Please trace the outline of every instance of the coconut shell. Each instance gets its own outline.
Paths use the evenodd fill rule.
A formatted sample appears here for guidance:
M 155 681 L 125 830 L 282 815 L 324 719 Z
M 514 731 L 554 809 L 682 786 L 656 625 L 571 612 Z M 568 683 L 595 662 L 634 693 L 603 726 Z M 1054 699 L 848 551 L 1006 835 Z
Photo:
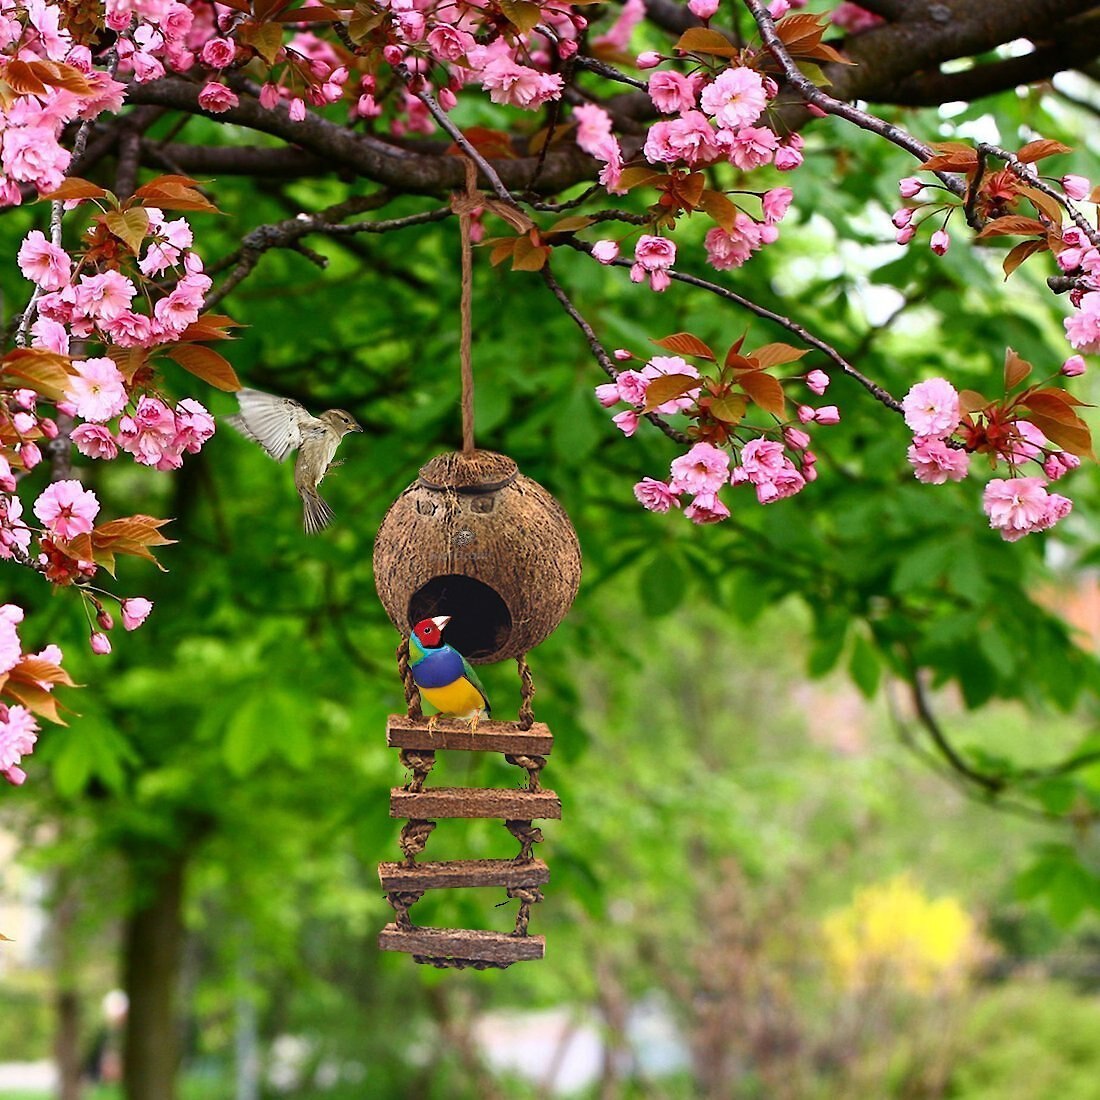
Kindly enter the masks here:
M 521 474 L 511 458 L 491 452 L 479 450 L 441 454 L 422 468 L 418 479 L 392 504 L 379 529 L 374 546 L 373 565 L 378 594 L 393 624 L 404 637 L 420 619 L 438 615 L 452 615 L 445 639 L 473 663 L 486 663 L 520 656 L 547 638 L 563 619 L 576 596 L 582 564 L 577 536 L 563 508 L 545 488 Z

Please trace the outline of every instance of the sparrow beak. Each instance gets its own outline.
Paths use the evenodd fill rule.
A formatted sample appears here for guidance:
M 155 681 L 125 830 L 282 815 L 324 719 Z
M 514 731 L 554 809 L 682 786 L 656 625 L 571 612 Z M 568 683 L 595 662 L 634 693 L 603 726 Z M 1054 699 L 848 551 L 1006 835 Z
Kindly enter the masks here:
M 363 426 L 355 422 L 348 430 L 358 432 L 360 433 L 365 432 Z
M 448 624 L 451 620 L 451 616 L 436 616 L 438 617 L 433 617 L 431 621 L 435 624 L 441 632 Z

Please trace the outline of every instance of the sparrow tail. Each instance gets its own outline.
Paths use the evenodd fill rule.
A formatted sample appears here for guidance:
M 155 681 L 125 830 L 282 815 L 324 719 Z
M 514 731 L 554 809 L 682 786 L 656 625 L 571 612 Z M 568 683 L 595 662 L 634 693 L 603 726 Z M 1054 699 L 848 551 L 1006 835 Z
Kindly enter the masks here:
M 312 535 L 318 533 L 328 525 L 334 514 L 325 501 L 316 492 L 302 492 L 303 506 L 303 524 L 305 532 Z

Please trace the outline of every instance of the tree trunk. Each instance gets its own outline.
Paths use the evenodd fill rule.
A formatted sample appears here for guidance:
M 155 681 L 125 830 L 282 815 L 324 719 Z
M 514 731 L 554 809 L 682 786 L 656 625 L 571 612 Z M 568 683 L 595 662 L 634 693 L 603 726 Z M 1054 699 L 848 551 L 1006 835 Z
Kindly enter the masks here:
M 124 983 L 129 1002 L 124 1041 L 123 1087 L 126 1100 L 176 1100 L 175 1080 L 180 1056 L 180 1028 L 175 1003 L 181 963 L 183 940 L 182 908 L 185 862 L 184 853 L 174 853 L 150 875 L 147 865 L 140 863 L 144 892 L 127 922 L 125 933 Z
M 54 882 L 55 897 L 49 938 L 55 984 L 53 1052 L 58 1074 L 56 1100 L 80 1100 L 81 1092 L 80 1004 L 78 971 L 74 939 L 78 902 L 72 877 L 66 871 L 59 871 Z

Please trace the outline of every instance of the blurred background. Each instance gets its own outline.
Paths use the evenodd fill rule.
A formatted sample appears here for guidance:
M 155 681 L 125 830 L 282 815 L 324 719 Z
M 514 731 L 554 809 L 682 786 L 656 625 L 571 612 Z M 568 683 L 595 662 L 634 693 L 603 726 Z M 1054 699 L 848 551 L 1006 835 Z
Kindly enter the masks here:
M 832 383 L 844 422 L 817 434 L 821 478 L 798 498 L 761 509 L 746 489 L 728 491 L 733 519 L 710 528 L 637 508 L 630 487 L 644 475 L 663 477 L 677 449 L 648 425 L 626 440 L 591 394 L 603 377 L 538 277 L 477 264 L 474 315 L 478 443 L 507 453 L 564 503 L 586 557 L 582 590 L 566 623 L 532 655 L 536 714 L 556 735 L 544 780 L 565 806 L 539 850 L 552 875 L 531 930 L 547 937 L 547 959 L 498 972 L 438 972 L 376 949 L 377 932 L 390 917 L 375 867 L 399 854 L 387 793 L 405 777 L 385 738 L 386 716 L 403 708 L 393 631 L 374 595 L 371 543 L 385 510 L 429 458 L 459 444 L 457 226 L 318 245 L 332 260 L 323 276 L 298 255 L 270 254 L 224 305 L 245 326 L 228 353 L 245 384 L 354 413 L 365 426 L 323 488 L 338 518 L 322 537 L 304 538 L 290 472 L 226 429 L 173 477 L 118 463 L 81 469 L 109 512 L 173 516 L 165 573 L 125 561 L 118 590 L 155 600 L 152 619 L 105 658 L 91 655 L 76 599 L 49 598 L 33 577 L 8 576 L 9 592 L 47 640 L 60 640 L 76 681 L 70 725 L 44 731 L 25 786 L 0 798 L 0 960 L 0 1098 L 115 1100 L 128 989 L 174 986 L 160 952 L 178 942 L 183 959 L 174 1014 L 139 1026 L 180 1035 L 182 1100 L 520 1097 L 1097 1099 L 1100 1095 L 1100 861 L 1095 470 L 1072 477 L 1075 512 L 1054 534 L 1007 545 L 985 526 L 978 484 L 919 486 L 904 461 L 907 431 L 843 378 Z M 1003 284 L 1000 248 L 898 249 L 889 220 L 906 159 L 828 121 L 813 129 L 782 238 L 724 281 L 819 333 L 895 394 L 933 374 L 996 393 L 1007 344 L 1051 375 L 1069 352 L 1041 260 Z M 609 344 L 650 356 L 650 339 L 686 329 L 724 349 L 748 329 L 750 347 L 781 335 L 681 288 L 646 294 L 579 256 L 554 256 L 555 272 Z M 943 137 L 1077 137 L 1084 118 L 1040 93 L 907 120 L 914 130 Z M 220 180 L 216 195 L 230 218 L 193 218 L 210 264 L 231 251 L 238 230 L 338 199 L 341 188 Z M 447 891 L 418 903 L 418 923 L 508 929 L 515 911 L 492 891 Z M 510 857 L 515 844 L 498 822 L 447 822 L 432 837 L 431 858 Z M 513 785 L 515 771 L 494 760 L 445 760 L 435 774 L 458 785 Z M 481 670 L 498 716 L 514 714 L 520 695 L 512 664 Z M 7 254 L 43 209 L 5 212 Z M 3 271 L 6 312 L 22 309 L 26 287 Z M 701 271 L 702 246 L 686 229 L 680 266 Z M 1094 175 L 1087 150 L 1057 168 Z M 235 408 L 230 396 L 201 394 L 219 416 Z M 193 378 L 168 375 L 171 392 L 194 393 Z M 387 217 L 419 208 L 408 198 L 391 204 Z M 1089 375 L 1074 392 L 1097 399 Z

